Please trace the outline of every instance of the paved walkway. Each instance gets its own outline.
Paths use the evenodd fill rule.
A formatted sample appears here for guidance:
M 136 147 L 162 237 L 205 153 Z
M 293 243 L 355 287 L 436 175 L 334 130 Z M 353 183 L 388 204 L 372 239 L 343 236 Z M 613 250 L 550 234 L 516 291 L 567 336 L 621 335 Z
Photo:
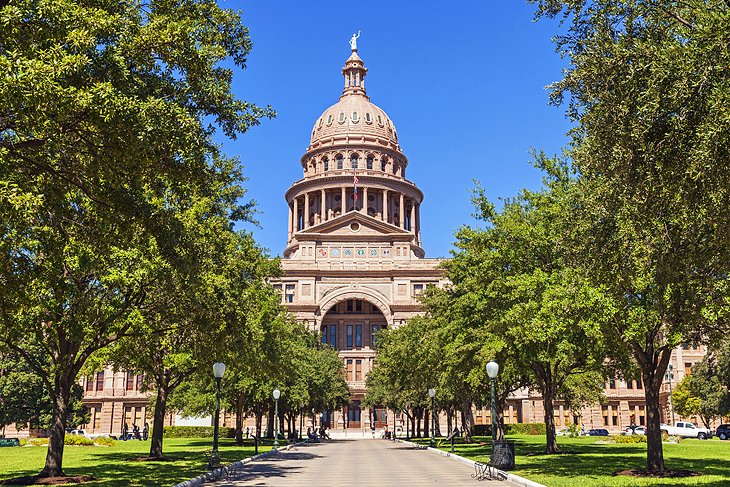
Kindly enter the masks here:
M 247 464 L 234 480 L 218 481 L 217 486 L 274 486 L 278 487 L 295 486 L 394 486 L 401 487 L 431 485 L 439 485 L 443 487 L 476 486 L 481 483 L 470 477 L 473 472 L 472 468 L 454 460 L 424 450 L 416 449 L 406 445 L 383 440 L 334 440 L 326 443 L 298 446 L 263 459 Z M 488 486 L 507 486 L 512 484 L 504 482 L 491 481 Z

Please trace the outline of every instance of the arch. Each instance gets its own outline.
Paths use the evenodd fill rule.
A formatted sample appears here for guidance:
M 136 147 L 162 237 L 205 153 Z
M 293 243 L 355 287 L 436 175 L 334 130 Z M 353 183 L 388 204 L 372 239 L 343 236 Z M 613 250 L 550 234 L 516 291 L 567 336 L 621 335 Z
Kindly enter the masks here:
M 317 324 L 321 325 L 322 320 L 332 307 L 341 302 L 351 299 L 358 299 L 366 301 L 374 305 L 378 308 L 385 318 L 388 326 L 392 326 L 392 314 L 389 306 L 384 298 L 375 291 L 367 288 L 360 287 L 356 288 L 348 287 L 347 289 L 337 290 L 330 295 L 326 295 L 326 299 L 320 303 L 320 312 L 317 318 Z

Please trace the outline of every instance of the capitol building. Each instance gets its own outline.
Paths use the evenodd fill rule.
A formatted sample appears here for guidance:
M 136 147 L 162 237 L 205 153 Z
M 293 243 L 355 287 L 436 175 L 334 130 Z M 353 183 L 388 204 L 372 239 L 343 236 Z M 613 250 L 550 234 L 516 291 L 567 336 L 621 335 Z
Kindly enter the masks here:
M 283 303 L 296 318 L 321 336 L 322 341 L 337 350 L 344 363 L 352 401 L 339 410 L 317 412 L 317 425 L 326 424 L 336 432 L 367 435 L 372 427 L 403 427 L 403 415 L 379 408 L 363 409 L 366 376 L 375 365 L 377 332 L 382 329 L 400 326 L 424 311 L 417 298 L 428 285 L 444 286 L 447 282 L 440 267 L 441 259 L 426 258 L 421 241 L 421 206 L 425 197 L 414 182 L 407 179 L 408 160 L 401 148 L 396 127 L 385 111 L 370 101 L 365 82 L 367 71 L 353 38 L 350 55 L 341 71 L 345 82 L 339 100 L 315 119 L 309 145 L 300 160 L 303 177 L 293 183 L 284 196 L 288 207 L 287 240 L 281 261 L 283 276 L 271 282 L 281 293 Z M 123 424 L 141 424 L 152 415 L 148 410 L 148 392 L 142 390 L 141 376 L 108 368 L 80 381 L 84 389 L 84 402 L 92 412 L 86 431 L 119 435 Z M 586 428 L 606 428 L 615 432 L 631 424 L 645 424 L 644 389 L 640 380 L 626 381 L 607 376 L 604 402 L 573 412 L 556 401 L 553 413 L 558 429 L 573 423 L 584 424 Z M 510 397 L 504 412 L 505 423 L 544 423 L 542 402 L 538 392 L 524 390 Z M 705 354 L 704 346 L 677 347 L 672 356 L 676 385 Z M 662 421 L 670 422 L 669 384 L 661 389 Z M 474 410 L 474 425 L 491 424 L 489 410 Z M 165 424 L 211 424 L 210 418 L 200 418 L 197 423 L 170 415 Z M 222 419 L 224 427 L 235 424 L 235 415 L 226 412 Z M 246 423 L 253 427 L 252 417 Z

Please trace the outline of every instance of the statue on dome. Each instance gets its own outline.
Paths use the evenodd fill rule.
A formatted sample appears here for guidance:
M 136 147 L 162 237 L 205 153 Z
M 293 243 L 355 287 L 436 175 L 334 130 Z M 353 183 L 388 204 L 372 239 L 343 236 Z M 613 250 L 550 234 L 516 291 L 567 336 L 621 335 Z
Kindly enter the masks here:
M 360 29 L 357 34 L 353 34 L 353 35 L 349 42 L 351 47 L 352 52 L 353 51 L 357 51 L 357 40 L 360 36 Z

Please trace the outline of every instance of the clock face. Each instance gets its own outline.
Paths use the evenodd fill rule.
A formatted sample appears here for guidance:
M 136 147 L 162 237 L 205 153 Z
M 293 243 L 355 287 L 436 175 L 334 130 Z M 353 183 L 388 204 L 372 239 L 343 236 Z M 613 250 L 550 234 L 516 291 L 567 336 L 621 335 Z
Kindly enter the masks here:
M 378 249 L 370 249 L 370 256 L 372 256 L 374 257 L 378 255 Z

